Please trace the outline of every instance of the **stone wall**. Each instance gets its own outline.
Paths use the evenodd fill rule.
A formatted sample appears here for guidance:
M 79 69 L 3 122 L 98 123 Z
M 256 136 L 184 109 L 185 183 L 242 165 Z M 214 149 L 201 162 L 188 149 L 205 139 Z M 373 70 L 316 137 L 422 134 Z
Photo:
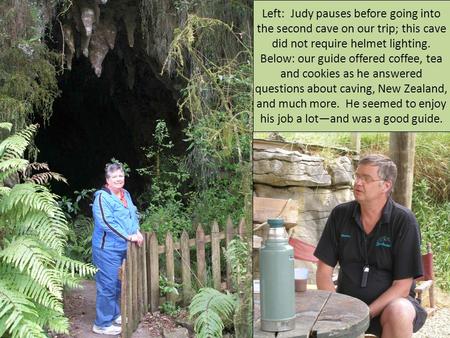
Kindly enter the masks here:
M 254 146 L 253 164 L 254 196 L 287 200 L 292 199 L 298 206 L 298 214 L 297 225 L 290 229 L 289 233 L 294 237 L 299 238 L 308 243 L 316 245 L 323 230 L 330 212 L 336 205 L 353 199 L 352 185 L 353 169 L 351 154 L 345 156 L 339 155 L 329 155 L 334 152 L 327 151 L 327 158 L 312 154 L 306 154 L 302 147 L 296 147 L 286 143 L 283 148 L 274 148 L 259 144 Z M 296 262 L 296 266 L 309 266 L 301 262 Z M 311 274 L 315 269 L 309 264 Z M 310 275 L 310 281 L 314 281 L 314 277 Z

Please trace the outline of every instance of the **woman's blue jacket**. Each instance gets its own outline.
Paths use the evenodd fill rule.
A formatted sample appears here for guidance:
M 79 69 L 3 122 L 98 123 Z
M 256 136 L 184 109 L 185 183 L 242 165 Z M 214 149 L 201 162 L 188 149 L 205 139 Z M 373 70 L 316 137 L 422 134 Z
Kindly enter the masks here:
M 136 234 L 139 229 L 139 225 L 137 213 L 137 209 L 133 203 L 130 194 L 124 188 L 124 196 L 127 202 L 127 207 L 124 206 L 120 199 L 104 186 L 102 189 L 95 192 L 93 205 L 94 229 L 92 240 L 92 246 L 100 248 L 114 250 L 127 250 L 128 236 Z

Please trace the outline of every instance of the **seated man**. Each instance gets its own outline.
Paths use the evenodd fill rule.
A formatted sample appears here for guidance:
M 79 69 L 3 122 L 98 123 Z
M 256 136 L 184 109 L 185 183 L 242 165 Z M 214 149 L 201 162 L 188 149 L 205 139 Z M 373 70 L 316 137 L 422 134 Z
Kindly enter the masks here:
M 367 332 L 386 338 L 395 338 L 412 337 L 412 333 L 420 329 L 425 322 L 426 312 L 414 298 L 414 279 L 422 275 L 422 264 L 420 248 L 420 231 L 415 217 L 410 210 L 394 202 L 390 196 L 397 176 L 397 169 L 392 160 L 381 155 L 369 155 L 360 160 L 355 175 L 354 192 L 355 200 L 337 206 L 331 213 L 314 254 L 319 260 L 316 278 L 318 289 L 334 291 L 355 297 L 365 302 L 369 307 L 371 322 Z M 340 267 L 336 291 L 332 279 L 332 271 L 339 261 Z

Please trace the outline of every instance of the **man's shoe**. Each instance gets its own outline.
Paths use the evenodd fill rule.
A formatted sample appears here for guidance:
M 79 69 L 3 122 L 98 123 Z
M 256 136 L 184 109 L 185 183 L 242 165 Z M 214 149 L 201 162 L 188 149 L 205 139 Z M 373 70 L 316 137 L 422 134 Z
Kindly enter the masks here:
M 101 327 L 94 325 L 92 330 L 93 330 L 94 333 L 108 335 L 117 335 L 121 333 L 121 327 L 112 325 L 107 327 Z
M 113 324 L 121 325 L 122 323 L 122 319 L 120 314 L 113 322 Z

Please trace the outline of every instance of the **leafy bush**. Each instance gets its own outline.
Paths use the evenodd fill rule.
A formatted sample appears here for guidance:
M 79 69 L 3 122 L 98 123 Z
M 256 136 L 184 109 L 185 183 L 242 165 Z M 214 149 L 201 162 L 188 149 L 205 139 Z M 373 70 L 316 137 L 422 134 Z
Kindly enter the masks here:
M 91 244 L 94 225 L 93 218 L 84 214 L 83 211 L 82 203 L 92 202 L 94 189 L 82 189 L 84 190 L 74 192 L 76 196 L 75 199 L 68 198 L 63 196 L 59 202 L 59 204 L 69 222 L 69 229 L 66 250 L 66 254 L 71 258 L 82 261 L 86 263 L 90 263 L 92 259 L 92 244 Z
M 179 295 L 179 291 L 178 291 L 181 286 L 180 284 L 168 280 L 166 276 L 160 275 L 159 283 L 160 293 L 161 296 L 166 296 L 170 294 Z M 179 306 L 173 302 L 167 300 L 162 304 L 160 306 L 161 313 L 165 313 L 171 316 L 176 316 L 180 310 Z
M 9 2 L 3 1 L 0 6 L 0 121 L 9 121 L 19 130 L 25 127 L 30 122 L 34 115 L 40 115 L 45 122 L 51 117 L 53 102 L 59 94 L 56 77 L 57 67 L 56 69 L 57 54 L 50 51 L 42 41 L 44 29 L 43 15 L 40 14 L 44 4 L 39 1 L 35 2 L 23 1 Z
M 415 165 L 415 181 L 418 182 L 423 180 L 427 181 L 428 188 L 427 192 L 436 202 L 441 203 L 450 200 L 450 133 L 417 133 Z
M 77 287 L 79 277 L 91 275 L 96 271 L 93 266 L 70 259 L 64 255 L 68 229 L 67 221 L 63 212 L 57 203 L 56 197 L 44 186 L 29 182 L 16 184 L 12 188 L 0 186 L 0 337 L 6 333 L 14 337 L 46 337 L 45 330 L 49 329 L 57 333 L 68 333 L 69 323 L 63 312 L 62 293 L 64 286 Z M 0 142 L 0 182 L 26 168 L 29 162 L 22 158 L 26 147 L 30 142 L 37 127 L 31 126 Z M 0 124 L 0 128 L 11 129 L 12 124 Z
M 173 147 L 165 121 L 158 119 L 153 135 L 154 145 L 144 149 L 149 165 L 145 167 L 136 170 L 142 175 L 148 176 L 152 181 L 147 193 L 145 193 L 138 198 L 140 204 L 146 206 L 146 210 L 143 213 L 143 218 L 141 228 L 146 231 L 153 231 L 157 234 L 158 240 L 161 243 L 168 232 L 171 232 L 174 237 L 180 236 L 182 231 L 192 228 L 183 202 L 182 184 L 189 178 L 184 168 L 182 159 L 171 154 L 170 152 Z
M 429 193 L 430 189 L 426 180 L 424 179 L 414 185 L 412 208 L 417 218 L 421 228 L 422 240 L 422 252 L 426 252 L 426 243 L 431 242 L 434 255 L 434 265 L 437 283 L 440 287 L 446 290 L 450 290 L 450 202 L 440 203 L 435 202 Z
M 229 244 L 225 254 L 226 260 L 230 265 L 232 278 L 236 292 L 237 299 L 235 312 L 233 320 L 235 331 L 237 337 L 250 337 L 253 329 L 252 304 L 252 271 L 251 260 L 247 258 L 251 256 L 251 245 L 245 241 L 240 237 L 235 237 Z

